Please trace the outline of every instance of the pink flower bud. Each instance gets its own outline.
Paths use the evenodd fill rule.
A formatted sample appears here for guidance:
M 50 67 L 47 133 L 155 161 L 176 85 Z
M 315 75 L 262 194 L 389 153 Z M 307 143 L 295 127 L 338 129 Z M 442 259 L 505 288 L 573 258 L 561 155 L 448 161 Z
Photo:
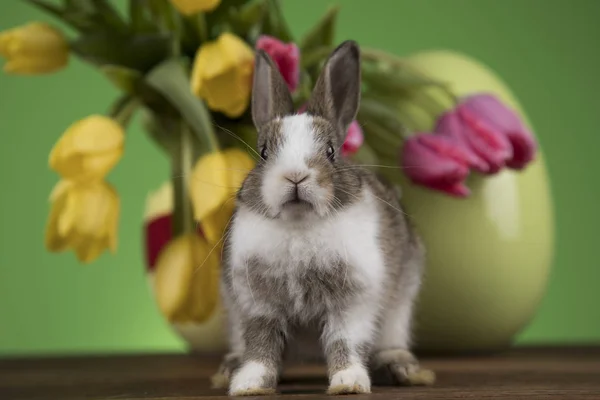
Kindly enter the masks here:
M 523 122 L 517 113 L 509 108 L 495 97 L 489 94 L 478 94 L 466 98 L 461 106 L 462 111 L 467 117 L 471 115 L 488 125 L 494 130 L 503 134 L 509 142 L 512 149 L 511 155 L 506 162 L 507 166 L 514 169 L 522 169 L 530 162 L 534 159 L 537 151 L 537 144 L 533 135 L 525 126 Z
M 404 172 L 412 182 L 458 197 L 467 197 L 470 193 L 464 182 L 470 171 L 469 166 L 472 161 L 472 156 L 459 143 L 448 137 L 431 134 L 419 134 L 406 139 L 402 147 L 402 165 Z
M 435 132 L 452 138 L 462 145 L 477 159 L 470 166 L 481 173 L 494 174 L 505 166 L 516 169 L 521 169 L 534 158 L 537 147 L 534 137 L 525 127 L 518 115 L 503 104 L 493 96 L 488 94 L 478 94 L 466 98 L 458 105 L 456 109 L 445 113 L 438 120 Z
M 350 125 L 348 129 L 347 135 L 343 144 L 341 150 L 343 156 L 349 156 L 355 154 L 359 150 L 362 145 L 364 141 L 364 137 L 363 132 L 358 122 L 355 119 Z
M 300 55 L 300 51 L 296 44 L 292 43 L 287 44 L 274 37 L 263 35 L 258 38 L 256 45 L 256 49 L 261 49 L 268 53 L 274 61 L 287 84 L 290 91 L 293 92 L 297 87 L 299 83 L 300 73 L 299 63 Z
M 436 127 L 435 132 L 452 138 L 471 154 L 470 155 L 477 161 L 470 166 L 482 173 L 493 174 L 503 168 L 506 162 L 512 155 L 512 149 L 508 140 L 501 132 L 461 104 L 457 109 L 446 113 L 439 119 Z
M 354 120 L 350 125 L 348 129 L 346 137 L 341 149 L 342 156 L 350 156 L 354 154 L 359 150 L 362 145 L 364 141 L 364 135 L 361 127 L 358 121 Z M 301 114 L 305 112 L 308 104 L 304 104 L 298 109 L 297 113 Z

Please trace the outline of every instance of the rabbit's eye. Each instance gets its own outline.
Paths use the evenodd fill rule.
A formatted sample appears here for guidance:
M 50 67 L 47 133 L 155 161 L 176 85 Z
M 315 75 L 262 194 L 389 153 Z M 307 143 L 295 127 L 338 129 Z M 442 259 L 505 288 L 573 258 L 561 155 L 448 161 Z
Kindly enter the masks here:
M 265 147 L 264 145 L 261 151 L 261 155 L 262 159 L 266 161 L 268 156 L 268 153 L 266 145 Z
M 327 158 L 331 161 L 334 161 L 334 149 L 332 145 L 330 144 L 329 144 L 326 151 Z

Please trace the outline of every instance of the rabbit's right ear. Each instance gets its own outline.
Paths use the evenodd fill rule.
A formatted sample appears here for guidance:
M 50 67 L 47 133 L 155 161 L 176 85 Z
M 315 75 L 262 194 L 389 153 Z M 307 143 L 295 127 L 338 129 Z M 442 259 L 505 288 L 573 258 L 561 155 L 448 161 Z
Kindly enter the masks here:
M 257 129 L 276 118 L 292 114 L 294 110 L 292 98 L 288 88 L 278 69 L 268 54 L 262 50 L 256 52 L 252 93 L 252 115 L 253 121 Z

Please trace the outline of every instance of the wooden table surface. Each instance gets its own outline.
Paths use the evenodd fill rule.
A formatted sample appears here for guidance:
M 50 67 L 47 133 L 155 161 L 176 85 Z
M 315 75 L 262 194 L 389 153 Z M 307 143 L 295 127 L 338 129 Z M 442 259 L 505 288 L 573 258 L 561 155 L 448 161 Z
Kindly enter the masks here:
M 225 391 L 211 389 L 207 378 L 215 371 L 217 360 L 213 358 L 181 355 L 143 355 L 133 356 L 80 357 L 31 359 L 0 359 L 0 400 L 50 400 L 119 399 L 126 400 L 153 399 L 157 400 L 192 399 L 224 399 Z M 423 358 L 424 365 L 435 370 L 438 376 L 436 386 L 424 388 L 375 388 L 370 395 L 351 396 L 357 399 L 403 400 L 420 399 L 531 399 L 600 399 L 600 347 L 584 348 L 556 348 L 520 349 L 493 356 L 430 358 Z M 320 367 L 305 367 L 288 371 L 279 389 L 278 399 L 332 399 L 324 394 L 327 382 Z

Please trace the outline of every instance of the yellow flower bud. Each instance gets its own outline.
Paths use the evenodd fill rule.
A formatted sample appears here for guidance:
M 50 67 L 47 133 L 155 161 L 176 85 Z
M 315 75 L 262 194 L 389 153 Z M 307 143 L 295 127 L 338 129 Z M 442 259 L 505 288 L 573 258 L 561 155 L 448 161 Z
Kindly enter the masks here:
M 196 55 L 193 67 L 191 79 L 192 90 L 195 95 L 205 100 L 210 109 L 222 112 L 230 118 L 237 118 L 248 108 L 251 91 L 254 60 L 254 52 L 242 39 L 230 33 L 223 33 L 217 40 L 202 45 Z
M 220 240 L 233 211 L 235 203 L 235 194 L 242 184 L 247 175 L 254 166 L 254 161 L 247 152 L 236 148 L 232 148 L 224 151 L 211 153 L 200 158 L 194 167 L 189 182 L 191 196 L 195 219 L 200 222 L 204 233 L 209 243 L 215 243 Z
M 94 260 L 107 248 L 115 253 L 117 245 L 117 229 L 120 205 L 118 194 L 112 186 L 103 181 L 97 181 L 86 183 L 76 183 L 71 181 L 63 180 L 56 185 L 50 197 L 52 206 L 46 230 L 46 246 L 48 250 L 56 252 L 73 249 L 81 262 L 88 263 Z
M 49 161 L 50 168 L 59 173 L 63 178 L 85 182 L 91 179 L 103 179 L 121 158 L 124 148 L 124 131 L 118 123 L 107 117 L 99 115 L 92 115 L 71 125 L 55 145 L 50 154 Z
M 192 321 L 201 323 L 209 319 L 215 309 L 219 299 L 220 253 L 215 251 L 208 243 L 195 233 L 189 233 L 181 236 L 171 241 L 161 252 L 158 258 L 154 278 L 154 283 L 156 296 L 159 307 L 163 315 L 172 322 L 188 322 Z
M 205 12 L 213 10 L 220 4 L 221 0 L 171 0 L 171 2 L 176 9 L 181 13 L 187 16 L 193 15 L 199 12 Z
M 69 50 L 67 42 L 61 32 L 45 23 L 37 22 L 33 22 L 26 25 L 19 27 L 0 33 L 0 54 L 8 60 L 3 69 L 7 73 L 27 75 L 48 73 L 53 72 L 66 66 L 68 62 Z

